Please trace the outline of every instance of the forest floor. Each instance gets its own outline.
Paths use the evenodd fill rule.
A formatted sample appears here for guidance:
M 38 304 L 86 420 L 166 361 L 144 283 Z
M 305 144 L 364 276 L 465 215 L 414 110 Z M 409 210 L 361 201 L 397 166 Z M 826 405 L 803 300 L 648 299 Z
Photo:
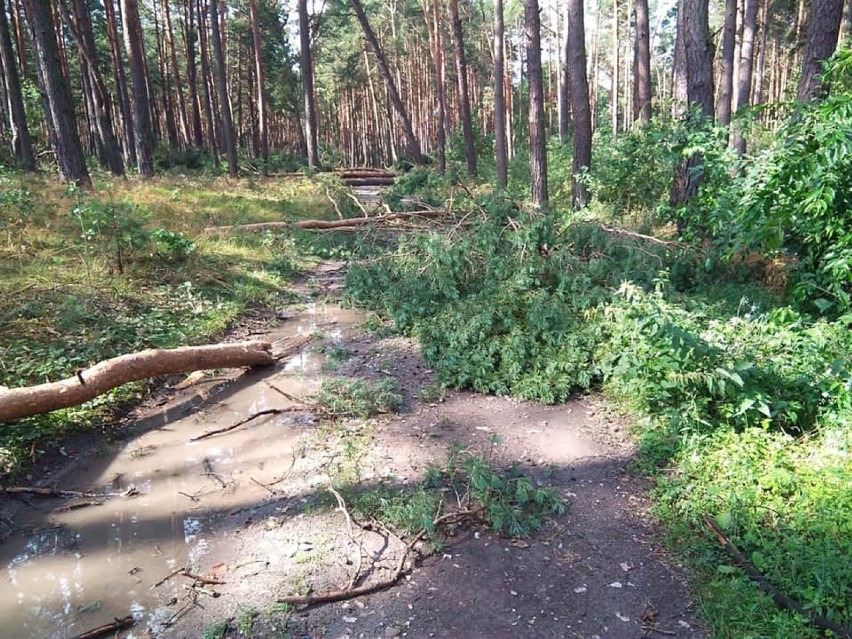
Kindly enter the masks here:
M 74 502 L 8 500 L 1 508 L 9 533 L 0 550 L 7 577 L 0 586 L 0 613 L 6 638 L 67 638 L 131 613 L 138 622 L 124 637 L 392 638 L 397 637 L 560 637 L 573 638 L 706 637 L 682 571 L 662 549 L 647 497 L 648 482 L 631 470 L 634 452 L 627 421 L 595 396 L 580 397 L 562 406 L 543 406 L 508 398 L 441 390 L 420 358 L 415 342 L 364 323 L 365 315 L 327 302 L 342 286 L 342 263 L 323 263 L 304 281 L 304 304 L 259 312 L 244 321 L 231 337 L 275 340 L 302 333 L 315 335 L 307 349 L 280 366 L 231 378 L 195 376 L 180 389 L 167 389 L 131 414 L 123 438 L 109 443 L 94 434 L 69 442 L 33 481 L 79 491 L 136 488 L 137 496 L 113 498 L 100 505 L 69 509 Z M 405 548 L 402 539 L 389 530 L 350 521 L 331 496 L 328 486 L 396 489 L 422 482 L 428 466 L 444 464 L 453 446 L 484 455 L 497 468 L 519 465 L 537 481 L 554 486 L 567 505 L 566 514 L 548 519 L 540 532 L 526 539 L 507 539 L 470 520 L 451 529 L 442 548 L 414 558 L 404 578 L 390 589 L 347 601 L 303 608 L 274 603 L 280 595 L 341 589 L 358 570 L 359 583 L 372 583 L 392 572 Z M 394 381 L 403 398 L 401 411 L 366 419 L 324 419 L 299 402 L 331 377 Z M 192 442 L 190 438 L 270 407 L 289 412 L 257 419 L 227 433 Z M 218 583 L 202 584 L 176 572 L 181 567 Z

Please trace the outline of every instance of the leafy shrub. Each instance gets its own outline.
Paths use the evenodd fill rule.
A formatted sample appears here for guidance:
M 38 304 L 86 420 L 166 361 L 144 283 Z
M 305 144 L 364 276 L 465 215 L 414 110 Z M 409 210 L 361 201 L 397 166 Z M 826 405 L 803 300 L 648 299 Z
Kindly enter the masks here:
M 775 145 L 757 158 L 749 167 L 738 187 L 739 197 L 730 227 L 737 232 L 731 240 L 733 253 L 751 249 L 772 252 L 785 251 L 792 255 L 790 285 L 794 299 L 809 309 L 838 314 L 852 308 L 852 88 L 852 49 L 848 46 L 838 52 L 828 67 L 826 78 L 834 90 L 827 98 L 800 107 L 781 132 Z
M 155 252 L 157 256 L 172 261 L 184 261 L 196 248 L 196 244 L 183 233 L 177 232 L 162 228 L 152 230 L 150 236 L 155 245 Z

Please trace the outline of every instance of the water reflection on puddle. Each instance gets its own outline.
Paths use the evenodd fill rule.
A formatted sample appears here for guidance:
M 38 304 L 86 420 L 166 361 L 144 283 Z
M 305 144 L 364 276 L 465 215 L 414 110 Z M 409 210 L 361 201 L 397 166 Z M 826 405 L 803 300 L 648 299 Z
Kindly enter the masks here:
M 201 572 L 210 569 L 209 542 L 229 526 L 230 512 L 272 499 L 269 491 L 259 484 L 271 484 L 288 470 L 302 437 L 308 433 L 313 419 L 297 413 L 265 416 L 231 432 L 192 443 L 189 439 L 206 431 L 227 426 L 258 411 L 295 405 L 287 396 L 300 397 L 317 391 L 323 355 L 309 347 L 276 370 L 251 375 L 251 382 L 237 382 L 187 416 L 85 459 L 85 468 L 65 479 L 63 488 L 86 491 L 122 491 L 135 486 L 136 497 L 114 497 L 99 504 L 71 510 L 61 510 L 76 501 L 48 500 L 34 502 L 38 510 L 25 506 L 13 522 L 23 530 L 0 545 L 0 563 L 6 575 L 0 583 L 0 615 L 3 639 L 65 639 L 132 613 L 138 624 L 126 637 L 145 637 L 148 628 L 155 634 L 180 606 L 168 603 L 185 595 L 180 579 L 170 579 L 154 589 L 153 585 L 178 568 L 189 566 Z M 319 331 L 333 344 L 364 319 L 361 312 L 314 304 L 265 337 L 272 340 Z

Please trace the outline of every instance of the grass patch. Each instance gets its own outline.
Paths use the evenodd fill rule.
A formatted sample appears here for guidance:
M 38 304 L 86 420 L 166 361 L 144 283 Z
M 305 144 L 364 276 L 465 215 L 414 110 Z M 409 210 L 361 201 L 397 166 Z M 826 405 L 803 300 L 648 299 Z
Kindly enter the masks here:
M 333 378 L 324 382 L 319 392 L 312 397 L 313 403 L 324 416 L 336 418 L 353 417 L 365 419 L 375 415 L 396 412 L 403 404 L 396 380 L 384 379 L 377 382 L 359 379 Z

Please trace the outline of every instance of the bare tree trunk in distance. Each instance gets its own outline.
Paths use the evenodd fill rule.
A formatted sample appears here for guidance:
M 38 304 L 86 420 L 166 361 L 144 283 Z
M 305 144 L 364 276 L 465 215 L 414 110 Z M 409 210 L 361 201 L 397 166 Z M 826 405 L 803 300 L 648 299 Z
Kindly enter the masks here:
M 218 0 L 209 0 L 210 29 L 214 58 L 213 70 L 216 89 L 219 96 L 220 108 L 222 119 L 222 133 L 228 164 L 228 172 L 231 177 L 237 177 L 238 172 L 236 142 L 234 126 L 230 103 L 225 65 L 225 61 L 221 37 L 218 4 Z
M 763 90 L 766 54 L 768 27 L 768 18 L 769 0 L 761 0 L 761 14 L 759 27 L 760 29 L 760 35 L 759 48 L 755 71 L 756 79 L 754 90 L 753 104 L 758 105 L 763 103 Z
M 726 0 L 725 7 L 725 19 L 723 29 L 719 96 L 717 106 L 717 122 L 725 127 L 730 124 L 732 111 L 734 67 L 735 62 L 734 55 L 736 30 L 737 0 Z
M 829 58 L 834 52 L 836 48 L 843 12 L 843 0 L 813 0 L 812 9 L 802 67 L 802 71 L 797 93 L 797 101 L 804 102 L 823 95 L 824 90 L 822 83 L 822 62 Z
M 701 118 L 705 120 L 712 119 L 714 110 L 714 101 L 712 63 L 713 59 L 708 20 L 708 0 L 680 0 L 679 6 L 680 12 L 678 27 L 682 31 L 687 101 L 690 108 L 697 109 Z M 701 155 L 695 154 L 677 168 L 670 203 L 675 208 L 682 206 L 696 194 L 702 176 L 694 170 L 701 162 Z M 679 221 L 679 231 L 684 232 L 683 222 Z
M 636 0 L 634 9 L 636 30 L 634 53 L 634 77 L 633 114 L 634 120 L 646 124 L 650 121 L 652 112 L 651 66 L 650 47 L 649 13 L 648 0 Z
M 197 69 L 196 46 L 198 39 L 198 32 L 195 22 L 194 2 L 190 1 L 184 5 L 184 33 L 186 52 L 187 82 L 191 109 L 192 133 L 193 143 L 196 148 L 204 146 L 204 138 L 201 117 L 201 111 L 197 87 Z
M 494 67 L 493 72 L 494 94 L 495 142 L 496 177 L 498 187 L 504 190 L 507 186 L 507 143 L 504 80 L 505 49 L 503 0 L 494 0 Z
M 20 78 L 14 53 L 4 0 L 0 0 L 0 57 L 5 76 L 6 98 L 11 128 L 12 151 L 19 157 L 26 171 L 35 171 L 37 167 L 27 123 Z
M 32 25 L 35 60 L 40 71 L 47 110 L 47 116 L 53 144 L 57 157 L 60 176 L 65 181 L 76 184 L 84 188 L 91 188 L 91 181 L 87 169 L 85 156 L 79 136 L 71 92 L 67 79 L 62 72 L 63 67 L 60 58 L 50 0 L 28 0 Z
M 384 54 L 372 29 L 362 6 L 359 0 L 350 0 L 366 38 L 376 58 L 379 69 L 385 81 L 389 96 L 396 112 L 402 122 L 404 135 L 409 154 L 414 162 L 419 165 L 426 164 L 426 159 L 422 153 L 419 141 L 414 133 L 411 121 L 403 103 L 386 60 Z
M 162 0 L 163 16 L 164 23 L 163 27 L 171 70 L 175 86 L 175 92 L 177 99 L 178 121 L 180 128 L 180 136 L 182 146 L 190 146 L 190 140 L 189 125 L 183 83 L 180 74 L 177 58 L 177 54 L 169 4 L 169 0 Z
M 421 0 L 421 5 L 425 19 L 432 63 L 434 69 L 435 89 L 438 105 L 438 114 L 436 127 L 437 149 L 437 170 L 441 175 L 446 172 L 447 112 L 446 98 L 444 85 L 442 39 L 440 35 L 440 17 L 441 6 L 438 0 Z
M 568 29 L 568 12 L 570 7 L 566 3 L 565 16 L 565 25 L 561 43 L 562 66 L 560 70 L 559 89 L 559 108 L 558 127 L 560 140 L 563 145 L 567 144 L 571 131 L 572 117 L 570 95 L 570 67 L 569 63 L 571 42 L 570 41 L 570 33 Z
M 99 159 L 103 167 L 110 171 L 113 175 L 124 176 L 124 167 L 114 130 L 111 109 L 111 100 L 98 67 L 93 26 L 88 6 L 83 0 L 73 0 L 73 20 L 64 7 L 66 18 L 73 33 L 82 57 L 82 70 L 90 88 L 92 89 L 90 99 L 94 108 L 95 132 L 98 142 Z
M 314 69 L 311 48 L 311 32 L 307 4 L 307 0 L 298 0 L 298 10 L 300 41 L 300 61 L 305 113 L 305 127 L 307 150 L 307 159 L 309 168 L 315 168 L 319 166 L 318 144 L 317 115 L 315 100 L 314 77 Z
M 610 103 L 612 136 L 615 137 L 618 132 L 618 119 L 619 71 L 620 67 L 619 62 L 619 23 L 618 0 L 613 0 L 612 46 L 611 87 Z
M 547 143 L 545 134 L 543 81 L 541 60 L 540 23 L 540 12 L 538 0 L 525 0 L 525 26 L 527 34 L 527 62 L 529 86 L 529 132 L 532 204 L 537 209 L 545 208 L 549 205 L 547 178 Z
M 450 7 L 453 35 L 454 52 L 458 89 L 458 98 L 460 115 L 462 122 L 465 151 L 468 173 L 469 177 L 475 177 L 477 173 L 477 158 L 474 140 L 467 73 L 467 64 L 464 47 L 464 36 L 458 8 L 458 0 L 450 0 Z
M 568 0 L 568 19 L 566 27 L 568 32 L 568 56 L 565 62 L 569 69 L 571 109 L 574 128 L 573 142 L 572 189 L 572 202 L 575 209 L 584 208 L 588 202 L 588 191 L 578 176 L 591 165 L 592 153 L 592 118 L 590 106 L 585 41 L 584 7 L 583 0 Z
M 113 79 L 115 85 L 121 123 L 121 132 L 122 146 L 125 168 L 137 164 L 136 155 L 135 137 L 130 99 L 119 38 L 114 0 L 104 0 L 104 5 L 107 30 L 107 37 L 109 42 L 113 73 Z
M 741 43 L 736 104 L 736 111 L 748 106 L 750 101 L 754 55 L 754 44 L 759 4 L 758 0 L 745 0 L 742 43 Z M 744 155 L 746 148 L 746 140 L 741 131 L 736 131 L 733 140 L 733 146 L 739 155 Z
M 256 5 L 256 0 L 249 0 L 249 8 L 252 27 L 257 88 L 258 134 L 259 149 L 262 162 L 262 171 L 265 176 L 268 172 L 268 143 L 267 112 L 265 92 L 265 78 L 262 51 L 262 44 Z
M 144 177 L 152 177 L 154 172 L 152 156 L 154 141 L 153 129 L 148 101 L 147 81 L 144 63 L 144 53 L 138 9 L 137 0 L 121 0 L 122 18 L 124 29 L 124 38 L 129 60 L 133 98 L 134 130 L 136 149 L 137 166 L 140 174 Z

